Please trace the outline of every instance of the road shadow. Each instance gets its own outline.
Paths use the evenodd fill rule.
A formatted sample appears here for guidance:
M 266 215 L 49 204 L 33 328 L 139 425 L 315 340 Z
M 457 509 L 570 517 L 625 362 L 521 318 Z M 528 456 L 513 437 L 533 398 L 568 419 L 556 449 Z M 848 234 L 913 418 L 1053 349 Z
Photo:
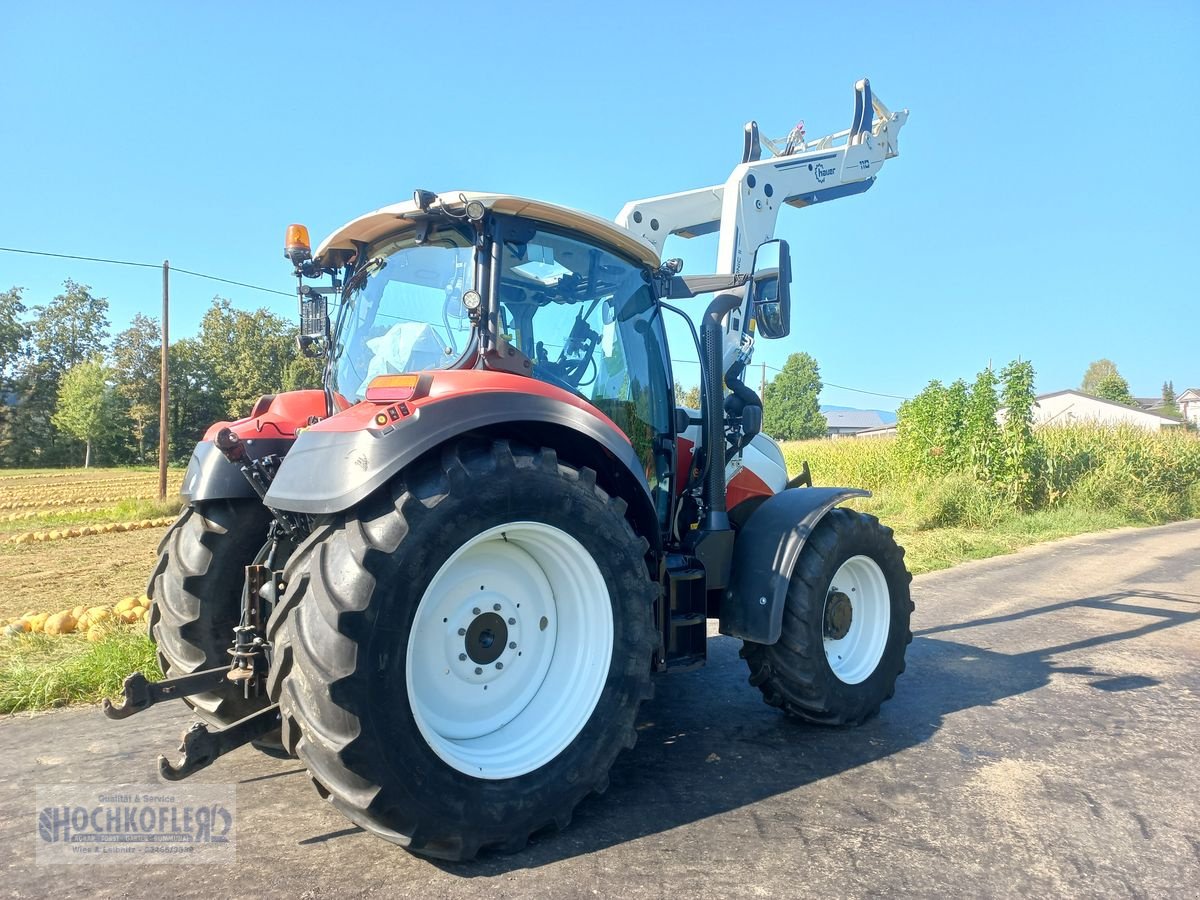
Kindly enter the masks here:
M 486 853 L 472 863 L 434 863 L 446 872 L 463 877 L 492 876 L 588 854 L 733 810 L 863 766 L 929 740 L 950 714 L 1044 687 L 1055 673 L 1079 676 L 1099 691 L 1137 690 L 1159 683 L 1153 678 L 1136 675 L 1115 675 L 1086 666 L 1055 666 L 1056 655 L 1125 641 L 1200 619 L 1195 600 L 1166 592 L 1128 591 L 1049 604 L 1007 615 L 927 628 L 916 633 L 895 698 L 884 705 L 880 715 L 859 728 L 824 728 L 802 724 L 763 704 L 757 691 L 747 684 L 745 664 L 736 655 L 741 642 L 725 637 L 709 639 L 709 665 L 699 671 L 657 679 L 655 698 L 643 705 L 638 745 L 617 760 L 606 795 L 582 802 L 569 829 L 535 837 L 524 851 L 514 855 Z M 971 629 L 1082 609 L 1144 615 L 1144 623 L 1130 629 L 1126 615 L 1113 619 L 1114 629 L 1018 654 L 998 652 L 971 643 Z M 1057 625 L 1043 629 L 1049 640 L 1062 633 Z M 1168 608 L 1168 604 L 1189 604 L 1186 611 Z

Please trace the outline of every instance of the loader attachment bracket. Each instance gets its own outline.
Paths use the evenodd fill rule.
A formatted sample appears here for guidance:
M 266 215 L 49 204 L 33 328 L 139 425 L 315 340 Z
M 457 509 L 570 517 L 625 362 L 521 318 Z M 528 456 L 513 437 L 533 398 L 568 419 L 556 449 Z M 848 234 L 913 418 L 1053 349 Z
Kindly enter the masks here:
M 759 644 L 775 644 L 781 635 L 786 595 L 793 570 L 806 541 L 823 516 L 836 505 L 853 497 L 869 497 L 871 492 L 860 489 L 824 487 L 788 488 L 765 501 L 753 513 L 739 532 L 734 546 L 731 584 L 722 599 L 719 632 Z

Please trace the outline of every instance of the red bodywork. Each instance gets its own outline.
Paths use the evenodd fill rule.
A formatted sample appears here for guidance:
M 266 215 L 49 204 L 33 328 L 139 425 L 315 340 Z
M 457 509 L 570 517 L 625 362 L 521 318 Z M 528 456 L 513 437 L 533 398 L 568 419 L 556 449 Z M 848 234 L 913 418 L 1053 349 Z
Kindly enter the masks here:
M 527 376 L 479 369 L 441 370 L 419 373 L 426 384 L 414 395 L 411 390 L 397 389 L 393 399 L 362 401 L 312 426 L 313 431 L 345 432 L 369 428 L 385 428 L 413 414 L 416 410 L 448 398 L 470 393 L 496 394 L 496 403 L 503 403 L 504 394 L 531 394 L 553 399 L 590 413 L 628 441 L 627 437 L 609 417 L 582 398 L 566 390 Z M 386 422 L 377 420 L 381 416 L 388 417 Z
M 261 397 L 249 416 L 233 422 L 219 422 L 212 425 L 204 435 L 204 440 L 211 442 L 222 429 L 228 427 L 243 440 L 264 439 L 295 439 L 297 430 L 308 426 L 313 417 L 320 419 L 326 416 L 325 392 L 321 390 L 302 390 Z

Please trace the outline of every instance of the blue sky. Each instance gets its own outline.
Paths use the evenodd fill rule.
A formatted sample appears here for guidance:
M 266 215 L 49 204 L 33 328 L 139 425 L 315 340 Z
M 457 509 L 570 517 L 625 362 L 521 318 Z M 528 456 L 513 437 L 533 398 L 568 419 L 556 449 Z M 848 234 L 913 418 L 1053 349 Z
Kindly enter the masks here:
M 611 217 L 629 199 L 721 182 L 740 158 L 742 124 L 752 117 L 773 137 L 803 117 L 811 137 L 850 125 L 853 81 L 865 75 L 888 106 L 911 110 L 895 158 L 867 194 L 804 210 L 784 209 L 778 231 L 794 248 L 794 326 L 790 339 L 759 344 L 755 359 L 777 367 L 795 349 L 815 355 L 828 382 L 908 397 L 934 377 L 949 380 L 1019 356 L 1034 361 L 1041 391 L 1077 386 L 1090 359 L 1111 357 L 1138 395 L 1157 396 L 1163 380 L 1200 387 L 1196 262 L 1200 198 L 1189 148 L 1200 147 L 1200 4 L 1087 2 L 978 4 L 526 3 L 11 4 L 0 32 L 0 97 L 6 125 L 0 143 L 0 246 L 173 264 L 287 291 L 293 287 L 281 247 L 288 222 L 308 223 L 315 239 L 364 211 L 409 197 L 413 188 L 492 190 L 538 197 Z M 0 289 L 22 285 L 30 303 L 46 302 L 70 276 L 110 299 L 115 331 L 140 309 L 157 315 L 160 277 L 153 271 L 0 253 Z M 173 280 L 173 335 L 191 334 L 214 293 L 294 317 L 289 299 L 178 276 Z M 710 265 L 716 243 L 702 239 L 668 246 L 695 274 Z M 892 408 L 897 401 L 827 387 L 824 403 Z M 681 340 L 673 355 L 693 355 Z

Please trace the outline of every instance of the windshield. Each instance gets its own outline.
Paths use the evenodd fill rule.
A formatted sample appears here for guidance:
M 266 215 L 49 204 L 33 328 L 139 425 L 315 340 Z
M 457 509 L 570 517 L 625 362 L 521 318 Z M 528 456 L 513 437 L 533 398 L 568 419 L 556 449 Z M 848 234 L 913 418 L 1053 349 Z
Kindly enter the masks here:
M 471 343 L 473 327 L 461 299 L 464 292 L 474 287 L 474 255 L 472 239 L 455 228 L 432 230 L 424 243 L 417 245 L 415 231 L 388 238 L 370 247 L 362 264 L 348 283 L 349 291 L 339 316 L 331 363 L 332 389 L 353 403 L 363 399 L 369 382 L 376 376 L 451 367 L 463 356 Z

